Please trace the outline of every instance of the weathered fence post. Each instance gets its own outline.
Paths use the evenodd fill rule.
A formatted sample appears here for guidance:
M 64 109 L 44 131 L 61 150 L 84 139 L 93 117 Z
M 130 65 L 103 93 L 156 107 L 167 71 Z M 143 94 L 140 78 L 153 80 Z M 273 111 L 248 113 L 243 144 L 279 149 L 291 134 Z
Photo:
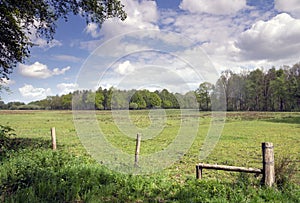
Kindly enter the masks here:
M 51 133 L 52 145 L 52 149 L 55 150 L 56 150 L 56 136 L 55 127 L 52 127 L 51 129 Z
M 196 165 L 196 179 L 202 179 L 202 167 L 201 167 L 198 165 Z
M 138 132 L 136 140 L 136 144 L 135 159 L 135 164 L 134 164 L 136 168 L 138 166 L 138 162 L 140 149 L 141 137 L 141 136 Z
M 263 178 L 262 180 L 264 185 L 268 186 L 272 186 L 274 184 L 275 180 L 275 169 L 274 164 L 275 166 L 274 159 L 274 153 L 273 149 L 274 149 L 273 143 L 267 142 L 263 143 L 262 142 L 262 146 L 263 164 Z

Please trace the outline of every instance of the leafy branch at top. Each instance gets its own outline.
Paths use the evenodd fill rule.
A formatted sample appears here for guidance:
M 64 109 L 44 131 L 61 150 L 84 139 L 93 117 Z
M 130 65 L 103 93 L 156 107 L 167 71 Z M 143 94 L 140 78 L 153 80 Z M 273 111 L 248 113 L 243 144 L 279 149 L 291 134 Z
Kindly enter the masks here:
M 52 40 L 57 26 L 56 21 L 61 18 L 67 20 L 69 14 L 80 15 L 84 17 L 87 23 L 94 22 L 100 26 L 107 18 L 117 17 L 122 20 L 126 20 L 126 14 L 123 9 L 124 6 L 121 4 L 120 0 L 42 0 L 24 0 L 20 1 L 16 0 L 2 0 L 0 3 L 0 79 L 4 78 L 8 79 L 8 75 L 12 72 L 13 68 L 20 62 L 24 62 L 24 60 L 30 56 L 30 49 L 34 44 L 30 39 L 29 35 L 34 33 L 38 37 L 47 39 L 48 42 Z

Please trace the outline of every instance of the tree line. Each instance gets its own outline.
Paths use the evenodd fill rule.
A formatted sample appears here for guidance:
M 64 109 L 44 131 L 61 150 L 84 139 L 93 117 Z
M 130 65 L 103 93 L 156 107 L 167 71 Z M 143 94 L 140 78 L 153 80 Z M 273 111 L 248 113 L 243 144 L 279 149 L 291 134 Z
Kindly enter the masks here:
M 202 82 L 195 91 L 190 91 L 184 94 L 170 92 L 166 89 L 153 91 L 145 90 L 120 90 L 112 87 L 108 89 L 104 89 L 100 87 L 95 91 L 89 90 L 78 90 L 71 93 L 60 96 L 49 96 L 45 99 L 31 102 L 27 104 L 20 102 L 10 102 L 6 104 L 0 100 L 0 109 L 17 109 L 22 110 L 30 109 L 61 110 L 82 109 L 86 110 L 93 109 L 100 110 L 123 109 L 144 109 L 161 108 L 168 109 L 191 108 L 199 108 L 199 110 L 206 111 L 220 109 L 218 101 L 223 100 L 228 111 L 300 111 L 300 62 L 290 67 L 285 65 L 279 69 L 273 67 L 265 72 L 261 69 L 246 72 L 235 73 L 228 69 L 222 73 L 215 85 L 208 82 Z
M 263 71 L 262 69 L 257 69 L 250 72 L 238 73 L 234 73 L 230 70 L 224 71 L 218 81 L 217 81 L 215 89 L 221 86 L 224 90 L 224 98 L 226 98 L 227 110 L 230 111 L 300 111 L 300 62 L 291 67 L 289 66 L 284 66 L 279 69 L 272 68 L 267 71 Z
M 31 102 L 27 104 L 20 102 L 10 102 L 6 104 L 0 101 L 0 109 L 21 110 L 69 110 L 73 109 L 88 110 L 94 109 L 99 110 L 124 109 L 142 109 L 163 108 L 167 109 L 190 108 L 197 108 L 198 106 L 194 91 L 191 91 L 185 94 L 173 93 L 170 92 L 166 89 L 152 92 L 148 90 L 119 90 L 112 87 L 108 89 L 104 89 L 100 86 L 96 91 L 88 90 L 78 90 L 71 93 L 60 96 L 49 96 L 45 99 Z

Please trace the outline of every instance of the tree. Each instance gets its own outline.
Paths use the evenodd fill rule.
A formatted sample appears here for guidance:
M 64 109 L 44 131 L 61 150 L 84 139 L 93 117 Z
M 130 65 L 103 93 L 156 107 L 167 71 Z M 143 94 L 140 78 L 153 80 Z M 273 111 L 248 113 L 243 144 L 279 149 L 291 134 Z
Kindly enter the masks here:
M 261 69 L 257 69 L 249 73 L 248 77 L 246 79 L 246 92 L 247 98 L 246 98 L 248 105 L 248 110 L 252 110 L 256 111 L 261 110 L 263 106 L 264 97 L 264 74 Z
M 69 94 L 63 95 L 62 94 L 61 99 L 62 107 L 60 108 L 65 109 L 72 109 L 72 95 L 70 92 Z
M 114 109 L 127 109 L 129 104 L 129 99 L 130 101 L 129 97 L 131 96 L 129 96 L 127 91 L 125 90 L 119 90 L 115 89 L 112 94 L 111 101 L 111 108 Z
M 97 110 L 101 110 L 104 109 L 103 103 L 104 99 L 103 91 L 101 87 L 100 86 L 96 92 L 95 99 L 95 107 Z
M 283 111 L 285 108 L 285 99 L 287 96 L 287 82 L 285 79 L 285 75 L 283 70 L 281 69 L 280 69 L 276 71 L 276 78 L 270 82 L 270 86 L 275 97 L 275 110 Z
M 0 101 L 0 109 L 7 109 L 7 105 L 2 101 Z
M 7 104 L 7 108 L 10 110 L 14 110 L 18 109 L 18 106 L 25 105 L 25 103 L 24 102 L 20 102 L 16 101 L 17 102 L 10 102 Z
M 114 89 L 112 86 L 111 88 L 108 89 L 110 90 L 104 89 L 103 92 L 104 98 L 103 102 L 103 106 L 105 110 L 110 110 L 112 106 L 112 96 Z
M 199 104 L 199 108 L 200 110 L 204 110 L 206 111 L 211 110 L 211 103 L 210 92 L 212 91 L 213 87 L 213 85 L 212 84 L 208 82 L 204 82 L 199 85 L 199 87 L 196 91 L 197 100 Z
M 162 102 L 159 96 L 155 93 L 154 92 L 150 92 L 149 95 L 148 102 L 150 102 L 146 105 L 148 105 L 148 108 L 157 108 L 161 107 L 161 102 Z
M 108 18 L 117 17 L 124 21 L 126 17 L 126 14 L 123 10 L 123 6 L 119 0 L 23 0 L 19 1 L 13 0 L 1 0 L 0 3 L 0 78 L 8 78 L 8 76 L 19 62 L 23 63 L 25 59 L 29 57 L 30 53 L 29 49 L 34 45 L 30 38 L 30 34 L 34 34 L 38 37 L 45 38 L 48 42 L 52 40 L 56 29 L 56 23 L 58 19 L 63 18 L 66 22 L 69 14 L 79 15 L 79 14 L 85 18 L 87 23 L 94 22 L 100 25 Z
M 136 91 L 132 96 L 130 102 L 130 107 L 134 108 L 133 107 L 134 104 L 134 107 L 136 103 L 137 105 L 137 109 L 145 109 L 146 107 L 146 103 L 142 95 L 139 91 Z
M 225 95 L 224 94 L 225 98 L 227 107 L 228 110 L 229 102 L 231 88 L 230 90 L 229 80 L 230 78 L 233 74 L 233 72 L 232 71 L 228 69 L 228 70 L 223 71 L 220 77 L 217 82 L 216 87 L 222 90 L 223 88 Z
M 163 89 L 162 91 L 158 93 L 159 96 L 161 100 L 161 104 L 162 108 L 168 109 L 171 108 L 180 108 L 180 106 L 175 96 L 166 89 Z
M 50 102 L 50 106 L 52 110 L 57 110 L 61 109 L 62 105 L 62 101 L 61 96 L 60 98 L 57 94 L 56 96 L 51 96 L 50 99 L 51 99 Z
M 151 92 L 148 90 L 139 90 L 139 91 L 146 103 L 147 108 L 151 109 L 152 108 L 159 108 L 161 106 L 161 102 L 162 102 L 160 98 L 157 93 L 153 92 Z

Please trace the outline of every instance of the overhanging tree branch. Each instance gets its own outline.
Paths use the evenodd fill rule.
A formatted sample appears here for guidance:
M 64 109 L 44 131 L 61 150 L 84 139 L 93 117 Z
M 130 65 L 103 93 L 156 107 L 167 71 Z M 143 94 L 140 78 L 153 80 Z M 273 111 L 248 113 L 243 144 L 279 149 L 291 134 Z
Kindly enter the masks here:
M 69 14 L 80 15 L 86 19 L 86 23 L 94 22 L 100 26 L 106 19 L 116 17 L 122 20 L 126 20 L 126 14 L 123 9 L 124 6 L 121 4 L 120 0 L 24 0 L 20 1 L 16 0 L 2 0 L 0 3 L 0 78 L 4 78 L 8 79 L 14 67 L 19 63 L 21 63 L 30 56 L 30 48 L 34 45 L 29 37 L 33 28 L 37 37 L 46 39 L 48 42 L 52 40 L 57 27 L 56 23 L 58 19 L 63 18 L 67 22 Z

